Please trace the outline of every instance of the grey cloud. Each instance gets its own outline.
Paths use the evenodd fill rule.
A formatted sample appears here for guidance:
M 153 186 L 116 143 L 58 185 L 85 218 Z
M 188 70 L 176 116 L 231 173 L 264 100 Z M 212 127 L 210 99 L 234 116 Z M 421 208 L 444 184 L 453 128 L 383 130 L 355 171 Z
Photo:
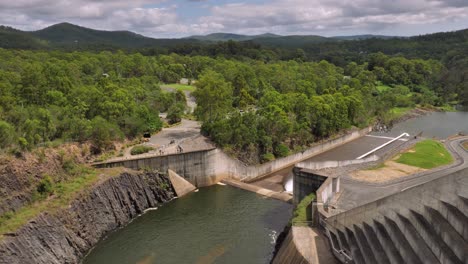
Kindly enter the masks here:
M 392 1 L 374 0 L 362 0 L 346 1 L 330 0 L 326 1 L 310 0 L 292 0 L 288 1 L 274 1 L 266 5 L 244 3 L 233 5 L 234 4 L 213 7 L 211 15 L 200 19 L 204 24 L 214 23 L 223 25 L 225 29 L 235 32 L 252 30 L 267 30 L 274 28 L 289 32 L 297 30 L 302 33 L 332 30 L 338 31 L 342 30 L 357 29 L 373 31 L 408 24 L 424 24 L 439 23 L 457 19 L 466 19 L 468 12 L 468 3 L 461 4 L 460 0 L 437 1 L 433 0 L 396 0 Z
M 405 25 L 418 25 L 422 28 L 437 24 L 463 20 L 468 22 L 468 0 L 303 0 L 271 0 L 262 4 L 248 3 L 248 0 L 241 0 L 237 3 L 221 4 L 209 7 L 210 15 L 193 19 L 177 13 L 176 6 L 161 8 L 144 8 L 151 4 L 163 3 L 167 6 L 171 4 L 171 0 L 112 0 L 18 0 L 14 1 L 0 0 L 0 23 L 28 30 L 41 28 L 59 22 L 65 21 L 94 28 L 114 30 L 121 29 L 130 30 L 152 36 L 171 36 L 209 33 L 222 31 L 249 34 L 263 33 L 268 31 L 283 34 L 330 34 L 330 32 L 374 32 L 389 29 L 404 28 Z M 215 0 L 184 0 L 191 3 L 202 2 L 214 3 Z

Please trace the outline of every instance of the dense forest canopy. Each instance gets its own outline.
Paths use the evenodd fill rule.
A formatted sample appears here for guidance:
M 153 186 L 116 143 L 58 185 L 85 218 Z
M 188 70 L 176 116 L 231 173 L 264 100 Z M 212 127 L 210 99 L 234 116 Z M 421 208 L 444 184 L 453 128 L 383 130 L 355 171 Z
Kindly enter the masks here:
M 154 39 L 124 31 L 111 32 L 94 30 L 63 23 L 36 32 L 26 32 L 0 26 L 0 48 L 0 70 L 0 148 L 27 149 L 53 140 L 74 141 L 92 141 L 95 153 L 108 148 L 113 140 L 136 137 L 145 132 L 158 131 L 163 125 L 157 113 L 167 111 L 171 122 L 178 122 L 184 109 L 185 99 L 183 93 L 169 93 L 161 90 L 159 84 L 178 82 L 182 77 L 197 81 L 195 95 L 198 105 L 194 114 L 203 123 L 202 131 L 220 146 L 247 161 L 257 162 L 274 159 L 302 149 L 316 141 L 353 126 L 362 127 L 378 120 L 386 120 L 391 109 L 420 106 L 443 106 L 468 103 L 468 30 L 405 38 L 380 38 L 368 37 L 358 40 L 345 40 L 315 36 L 282 36 L 270 35 L 250 36 L 246 41 L 222 41 L 218 42 L 189 39 Z M 244 36 L 235 36 L 241 40 L 245 40 Z
M 156 131 L 163 127 L 157 113 L 179 106 L 185 98 L 161 91 L 159 84 L 176 82 L 184 77 L 197 81 L 195 95 L 198 105 L 194 115 L 203 122 L 203 132 L 209 136 L 219 145 L 240 155 L 242 159 L 257 162 L 283 156 L 306 147 L 318 139 L 324 138 L 352 126 L 363 126 L 378 118 L 383 118 L 392 107 L 412 107 L 418 105 L 442 106 L 449 102 L 461 100 L 456 87 L 452 89 L 443 84 L 449 70 L 438 60 L 409 59 L 398 56 L 388 56 L 381 53 L 370 54 L 364 63 L 350 62 L 342 68 L 326 61 L 309 62 L 298 59 L 268 61 L 245 58 L 178 55 L 173 53 L 169 55 L 145 56 L 139 53 L 109 52 L 22 51 L 0 49 L 0 132 L 0 147 L 15 147 L 27 149 L 39 144 L 55 140 L 76 141 L 81 142 L 91 140 L 97 152 L 108 147 L 113 140 L 136 137 L 146 131 Z

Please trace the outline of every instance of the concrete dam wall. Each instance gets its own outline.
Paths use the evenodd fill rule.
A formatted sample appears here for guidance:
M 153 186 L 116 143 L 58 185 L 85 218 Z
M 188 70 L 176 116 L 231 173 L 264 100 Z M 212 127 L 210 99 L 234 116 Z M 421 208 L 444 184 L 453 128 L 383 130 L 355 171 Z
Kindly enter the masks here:
M 468 263 L 468 169 L 464 169 L 450 175 L 407 189 L 395 194 L 325 219 L 321 222 L 328 231 L 335 255 L 339 258 L 350 263 Z
M 229 178 L 244 181 L 249 181 L 267 176 L 275 172 L 293 165 L 299 162 L 361 137 L 371 131 L 371 127 L 360 130 L 357 130 L 337 138 L 326 141 L 301 152 L 260 165 L 246 165 L 239 161 L 227 155 L 219 149 L 212 149 L 174 154 L 170 155 L 127 159 L 123 160 L 98 163 L 94 164 L 95 167 L 101 168 L 121 166 L 134 169 L 154 169 L 165 172 L 168 168 L 174 171 L 196 186 L 201 187 L 211 185 L 225 178 Z

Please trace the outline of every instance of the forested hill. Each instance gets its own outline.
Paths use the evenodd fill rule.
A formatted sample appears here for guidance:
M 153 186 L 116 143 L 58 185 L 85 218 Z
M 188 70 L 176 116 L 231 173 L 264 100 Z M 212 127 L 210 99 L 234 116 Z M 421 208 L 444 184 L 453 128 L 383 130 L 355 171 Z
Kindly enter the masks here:
M 77 49 L 91 49 L 100 50 L 118 48 L 133 48 L 154 47 L 165 48 L 190 43 L 190 44 L 199 45 L 203 43 L 212 44 L 217 42 L 234 41 L 240 42 L 247 41 L 251 41 L 257 44 L 274 47 L 289 48 L 299 48 L 316 43 L 329 42 L 339 42 L 345 40 L 384 39 L 393 38 L 389 36 L 371 35 L 366 35 L 327 37 L 312 35 L 296 35 L 284 36 L 268 33 L 257 35 L 244 35 L 228 33 L 214 33 L 206 35 L 196 35 L 178 39 L 169 39 L 151 38 L 128 31 L 111 31 L 97 30 L 79 26 L 68 23 L 59 23 L 40 30 L 28 32 L 15 29 L 8 27 L 0 26 L 0 47 L 7 48 L 42 49 L 46 48 Z
M 114 50 L 121 49 L 134 50 L 151 54 L 169 54 L 173 52 L 186 55 L 207 55 L 211 56 L 228 55 L 234 52 L 238 55 L 258 59 L 257 53 L 250 50 L 252 47 L 257 50 L 261 48 L 268 51 L 268 58 L 285 60 L 300 56 L 304 53 L 303 59 L 310 60 L 317 60 L 326 59 L 339 64 L 340 60 L 348 62 L 357 60 L 364 54 L 379 52 L 390 54 L 400 54 L 410 57 L 420 57 L 441 59 L 448 50 L 461 47 L 468 42 L 468 30 L 432 34 L 405 38 L 377 35 L 365 35 L 326 37 L 311 35 L 300 35 L 282 36 L 269 33 L 251 36 L 226 33 L 216 33 L 203 36 L 194 36 L 178 39 L 163 39 L 146 37 L 129 31 L 108 31 L 91 29 L 67 23 L 61 23 L 36 31 L 29 32 L 17 30 L 9 27 L 0 26 L 0 48 L 87 50 Z
M 275 34 L 267 33 L 259 35 L 245 35 L 226 33 L 211 33 L 213 34 L 203 35 L 196 35 L 187 37 L 187 39 L 194 39 L 204 41 L 215 41 L 213 42 L 222 41 L 226 41 L 230 40 L 237 41 L 243 41 L 256 39 L 261 38 L 270 38 L 283 37 Z
M 5 48 L 34 49 L 58 49 L 97 50 L 126 49 L 137 49 L 147 47 L 167 47 L 187 43 L 198 43 L 198 40 L 178 39 L 158 39 L 146 37 L 129 31 L 111 31 L 97 30 L 79 26 L 68 23 L 60 23 L 40 30 L 28 32 L 15 29 L 10 27 L 0 26 L 0 47 Z
M 159 84 L 175 83 L 182 78 L 197 80 L 194 94 L 198 105 L 194 114 L 203 123 L 202 130 L 217 144 L 245 161 L 254 163 L 269 160 L 302 150 L 317 141 L 354 126 L 366 126 L 377 119 L 388 120 L 388 114 L 417 106 L 446 108 L 458 104 L 468 104 L 468 30 L 399 39 L 370 39 L 350 41 L 312 41 L 314 37 L 295 36 L 288 42 L 286 37 L 263 37 L 271 44 L 258 44 L 255 40 L 243 41 L 205 42 L 190 39 L 168 40 L 152 39 L 129 32 L 107 32 L 88 29 L 68 24 L 61 24 L 34 32 L 25 32 L 4 27 L 0 28 L 0 44 L 11 49 L 0 49 L 0 148 L 25 150 L 57 140 L 85 142 L 92 141 L 96 153 L 109 147 L 115 139 L 139 137 L 144 131 L 157 131 L 162 125 L 157 113 L 181 109 L 182 96 L 166 93 L 160 89 Z
M 61 23 L 36 31 L 31 32 L 32 35 L 36 37 L 50 42 L 56 44 L 63 45 L 76 43 L 77 46 L 81 43 L 97 43 L 108 44 L 117 43 L 120 45 L 129 47 L 134 46 L 139 46 L 152 45 L 155 40 L 129 31 L 105 31 L 86 28 L 67 23 Z

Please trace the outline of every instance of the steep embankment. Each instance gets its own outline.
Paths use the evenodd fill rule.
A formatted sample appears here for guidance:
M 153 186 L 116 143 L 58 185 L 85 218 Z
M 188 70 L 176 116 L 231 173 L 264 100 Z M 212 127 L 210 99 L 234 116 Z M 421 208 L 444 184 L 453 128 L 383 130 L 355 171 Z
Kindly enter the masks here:
M 125 225 L 132 219 L 142 213 L 145 209 L 157 206 L 170 200 L 174 197 L 174 192 L 171 184 L 167 176 L 156 173 L 130 173 L 126 172 L 117 177 L 108 179 L 78 199 L 71 203 L 68 208 L 56 213 L 44 213 L 34 219 L 14 233 L 6 234 L 0 244 L 0 263 L 18 264 L 37 263 L 78 263 L 83 256 L 108 232 Z
M 76 168 L 90 159 L 89 146 L 72 144 L 65 144 L 56 148 L 38 148 L 31 152 L 27 152 L 21 153 L 16 157 L 9 155 L 0 155 L 0 216 L 11 211 L 16 211 L 22 207 L 32 202 L 34 199 L 33 195 L 39 183 L 45 176 L 49 176 L 55 182 L 65 181 L 80 175 L 80 173 Z

